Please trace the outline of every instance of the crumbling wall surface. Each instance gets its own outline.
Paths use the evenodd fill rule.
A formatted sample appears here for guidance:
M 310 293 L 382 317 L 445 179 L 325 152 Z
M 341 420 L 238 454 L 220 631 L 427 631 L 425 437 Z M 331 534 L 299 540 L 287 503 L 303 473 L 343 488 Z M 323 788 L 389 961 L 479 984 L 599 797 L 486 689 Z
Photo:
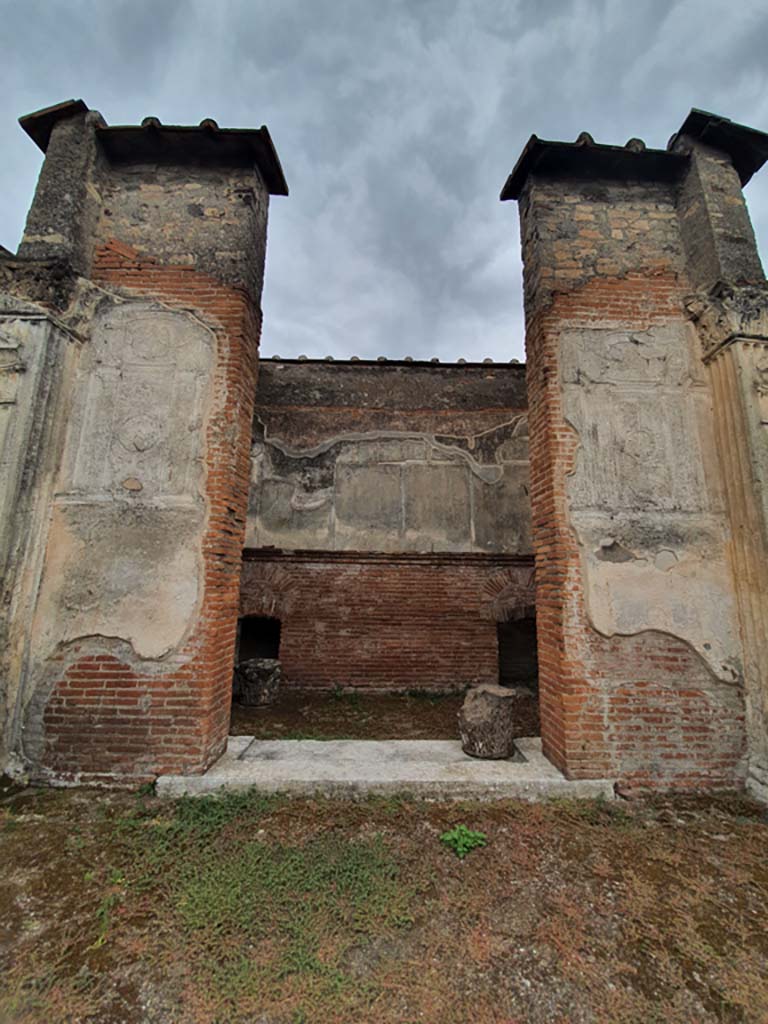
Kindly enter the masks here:
M 729 785 L 743 777 L 745 740 L 742 652 L 727 553 L 728 528 L 711 420 L 713 398 L 682 303 L 689 289 L 673 184 L 634 180 L 602 181 L 529 179 L 520 200 L 525 272 L 533 525 L 537 570 L 537 620 L 543 743 L 547 754 L 572 777 L 611 775 L 639 784 L 687 787 Z
M 56 433 L 66 402 L 66 385 L 81 342 L 59 322 L 54 322 L 46 308 L 11 294 L 0 294 L 0 509 L 0 763 L 5 763 L 20 732 L 26 695 L 21 689 L 28 652 L 29 624 L 33 615 L 45 544 L 49 507 L 60 444 Z
M 460 690 L 470 684 L 498 681 L 498 653 L 495 627 L 499 617 L 523 611 L 531 601 L 531 560 L 478 555 L 355 554 L 333 553 L 282 554 L 264 551 L 247 553 L 241 584 L 240 614 L 264 615 L 281 620 L 280 655 L 286 685 L 323 688 L 346 687 L 364 690 Z
M 269 362 L 262 365 L 256 402 L 247 546 L 295 549 L 406 552 L 440 551 L 530 553 L 528 447 L 523 367 L 506 365 L 438 366 L 427 364 Z
M 25 719 L 24 753 L 29 762 L 58 777 L 149 777 L 163 771 L 201 770 L 220 753 L 227 735 L 248 475 L 248 446 L 255 379 L 258 324 L 247 296 L 189 268 L 145 267 L 124 245 L 104 246 L 96 260 L 96 278 L 103 293 L 73 387 L 73 403 L 55 498 L 35 626 L 34 691 Z
M 204 525 L 204 428 L 210 414 L 212 373 L 215 357 L 215 333 L 193 317 L 155 302 L 104 302 L 91 324 L 89 344 L 82 353 L 74 383 L 67 441 L 53 509 L 46 579 L 41 592 L 35 631 L 39 647 L 51 653 L 57 646 L 91 634 L 121 638 L 141 657 L 157 660 L 179 646 L 188 631 L 199 602 L 202 558 L 199 541 Z
M 586 583 L 585 599 L 591 624 L 603 635 L 629 635 L 649 630 L 665 631 L 689 643 L 717 676 L 738 684 L 740 677 L 733 594 L 725 551 L 726 536 L 721 494 L 707 490 L 717 486 L 711 400 L 702 365 L 692 349 L 693 334 L 685 323 L 663 322 L 639 331 L 613 328 L 563 329 L 560 336 L 561 381 L 565 419 L 580 439 L 574 467 L 566 482 L 571 523 L 579 542 Z
M 688 259 L 689 276 L 696 290 L 686 298 L 686 309 L 696 329 L 714 401 L 712 421 L 719 456 L 730 528 L 728 555 L 738 608 L 743 649 L 748 747 L 748 788 L 764 800 L 768 800 L 768 290 L 737 172 L 728 156 L 683 135 L 676 144 L 690 154 L 690 166 L 681 190 L 680 223 Z
M 100 218 L 93 239 L 98 246 L 115 239 L 162 264 L 193 267 L 226 284 L 243 287 L 258 302 L 262 292 L 265 248 L 264 227 L 267 214 L 268 194 L 255 168 L 228 168 L 199 166 L 190 171 L 190 167 L 176 164 L 119 162 L 110 166 L 101 186 Z
M 15 541 L 4 577 L 4 621 L 14 624 L 4 650 L 7 673 L 3 707 L 6 747 L 21 755 L 35 773 L 62 778 L 150 777 L 160 770 L 201 769 L 217 755 L 226 740 L 249 466 L 248 459 L 258 325 L 246 296 L 191 271 L 151 266 L 145 275 L 121 253 L 106 247 L 100 256 L 100 284 L 84 284 L 72 307 L 55 315 L 33 308 L 3 318 L 3 458 L 20 482 L 5 494 L 4 535 Z
M 32 358 L 20 383 L 3 373 L 3 387 L 37 388 L 30 408 L 15 416 L 10 448 L 22 478 L 28 469 L 18 455 L 31 422 L 44 418 L 50 447 L 27 458 L 36 475 L 33 509 L 38 533 L 17 562 L 11 597 L 14 646 L 13 685 L 6 702 L 8 743 L 37 777 L 92 780 L 139 779 L 170 771 L 202 771 L 226 745 L 250 465 L 249 456 L 256 377 L 268 194 L 258 170 L 241 157 L 242 136 L 225 136 L 220 148 L 203 129 L 183 129 L 162 137 L 146 128 L 117 130 L 103 149 L 103 119 L 73 102 L 25 119 L 31 136 L 49 151 L 18 258 L 4 257 L 0 271 L 10 297 L 0 309 L 16 315 L 18 303 L 45 302 L 36 346 L 56 362 L 49 401 Z M 130 166 L 133 139 L 145 154 L 155 147 L 160 165 Z M 29 325 L 15 317 L 12 336 L 33 352 Z
M 45 150 L 46 154 L 18 253 L 23 260 L 59 260 L 77 274 L 87 276 L 91 267 L 95 229 L 100 214 L 101 188 L 105 161 L 96 140 L 96 129 L 104 123 L 99 113 L 84 108 L 54 124 Z

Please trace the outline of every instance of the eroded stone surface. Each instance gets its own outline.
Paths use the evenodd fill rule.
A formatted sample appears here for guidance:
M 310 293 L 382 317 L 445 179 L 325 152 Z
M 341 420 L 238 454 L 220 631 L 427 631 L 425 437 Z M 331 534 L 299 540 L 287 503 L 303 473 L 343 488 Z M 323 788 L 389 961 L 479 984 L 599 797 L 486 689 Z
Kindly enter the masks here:
M 465 753 L 477 758 L 492 759 L 502 759 L 513 755 L 515 746 L 514 727 L 517 702 L 522 699 L 530 700 L 532 692 L 525 688 L 513 688 L 485 684 L 468 690 L 463 706 L 457 715 L 462 748 Z
M 280 660 L 264 658 L 253 658 L 238 662 L 234 674 L 233 697 L 240 703 L 248 707 L 270 705 L 276 700 L 282 677 Z

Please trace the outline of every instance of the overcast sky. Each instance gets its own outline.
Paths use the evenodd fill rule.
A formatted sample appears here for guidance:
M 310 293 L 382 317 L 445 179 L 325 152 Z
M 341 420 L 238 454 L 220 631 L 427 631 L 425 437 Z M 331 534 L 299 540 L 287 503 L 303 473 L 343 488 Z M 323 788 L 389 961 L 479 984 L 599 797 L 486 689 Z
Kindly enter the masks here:
M 167 123 L 193 124 L 212 116 L 223 127 L 270 127 L 292 194 L 271 200 L 262 354 L 466 358 L 523 358 L 521 275 L 516 204 L 498 202 L 498 193 L 529 135 L 570 141 L 586 129 L 600 142 L 622 144 L 633 135 L 662 148 L 693 105 L 768 131 L 768 2 L 762 0 L 339 0 L 0 0 L 0 243 L 16 251 L 42 157 L 16 123 L 17 116 L 74 97 L 99 110 L 110 124 L 136 124 L 150 114 Z M 768 254 L 768 166 L 746 190 L 761 249 Z

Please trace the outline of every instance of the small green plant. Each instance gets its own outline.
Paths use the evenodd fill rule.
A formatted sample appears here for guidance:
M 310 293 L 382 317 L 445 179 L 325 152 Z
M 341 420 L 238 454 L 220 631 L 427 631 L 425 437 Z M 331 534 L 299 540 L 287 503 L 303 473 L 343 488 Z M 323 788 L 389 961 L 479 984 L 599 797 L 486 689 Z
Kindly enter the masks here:
M 485 833 L 469 829 L 466 825 L 460 824 L 440 836 L 440 841 L 451 849 L 459 859 L 464 859 L 468 853 L 477 848 L 487 846 L 487 837 Z

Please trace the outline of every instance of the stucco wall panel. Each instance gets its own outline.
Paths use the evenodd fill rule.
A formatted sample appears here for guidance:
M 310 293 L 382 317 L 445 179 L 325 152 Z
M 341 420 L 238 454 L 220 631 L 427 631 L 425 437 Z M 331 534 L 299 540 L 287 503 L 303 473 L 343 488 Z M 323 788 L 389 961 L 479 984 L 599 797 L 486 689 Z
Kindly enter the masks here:
M 584 600 L 593 627 L 604 635 L 630 635 L 650 630 L 663 631 L 690 644 L 720 680 L 738 684 L 742 676 L 736 609 L 728 568 L 725 529 L 718 490 L 710 494 L 705 462 L 714 460 L 714 445 L 702 422 L 711 416 L 712 403 L 702 365 L 693 350 L 694 335 L 684 322 L 658 324 L 641 331 L 607 327 L 563 330 L 560 337 L 564 416 L 579 438 L 573 471 L 567 478 L 570 521 L 579 542 L 584 580 Z
M 55 508 L 50 530 L 45 579 L 39 605 L 35 644 L 38 650 L 49 652 L 77 638 L 94 635 L 125 640 L 139 658 L 159 659 L 181 646 L 192 625 L 202 592 L 200 538 L 205 518 L 203 509 L 186 509 L 88 505 L 59 503 Z
M 81 636 L 100 635 L 126 640 L 140 658 L 160 658 L 181 644 L 191 626 L 201 595 L 202 554 L 200 544 L 207 509 L 203 495 L 205 443 L 204 425 L 209 412 L 215 344 L 210 332 L 192 317 L 152 303 L 130 302 L 119 305 L 106 304 L 94 319 L 90 343 L 84 350 L 73 389 L 73 404 L 53 517 L 37 620 L 36 645 L 44 658 L 59 645 Z
M 295 550 L 383 552 L 492 552 L 531 554 L 528 484 L 528 442 L 524 366 L 504 364 L 451 364 L 282 361 L 275 359 L 261 365 L 256 398 L 246 546 Z
M 17 749 L 26 707 L 33 693 L 26 672 L 30 640 L 29 624 L 33 616 L 49 526 L 49 512 L 67 408 L 67 392 L 79 345 L 72 335 L 51 320 L 48 311 L 8 296 L 0 297 L 17 313 L 0 317 L 0 759 Z

